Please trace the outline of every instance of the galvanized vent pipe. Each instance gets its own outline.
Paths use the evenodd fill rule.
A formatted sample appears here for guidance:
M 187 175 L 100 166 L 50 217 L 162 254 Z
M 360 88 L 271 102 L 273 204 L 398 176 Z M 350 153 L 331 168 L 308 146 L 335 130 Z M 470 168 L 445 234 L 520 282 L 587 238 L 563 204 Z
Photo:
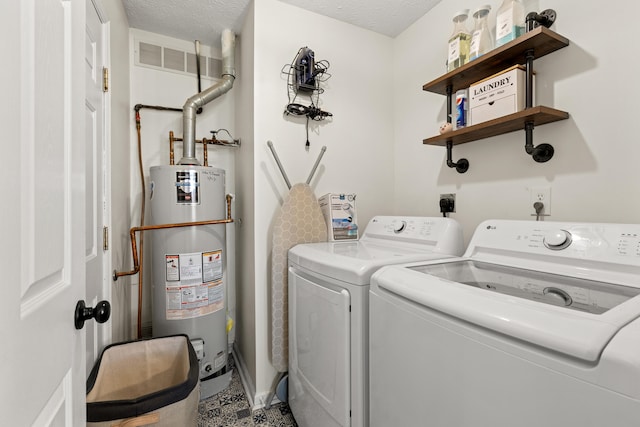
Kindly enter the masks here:
M 234 54 L 235 50 L 235 35 L 230 29 L 224 29 L 221 37 L 222 51 L 222 81 L 191 97 L 185 103 L 183 109 L 183 158 L 177 163 L 180 165 L 201 165 L 195 156 L 196 110 L 227 92 L 232 88 L 235 78 Z

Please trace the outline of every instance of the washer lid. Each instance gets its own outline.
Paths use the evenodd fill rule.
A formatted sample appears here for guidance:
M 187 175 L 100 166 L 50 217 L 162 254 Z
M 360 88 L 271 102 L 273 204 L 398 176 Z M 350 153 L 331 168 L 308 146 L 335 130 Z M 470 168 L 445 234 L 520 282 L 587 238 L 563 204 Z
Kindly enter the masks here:
M 426 246 L 416 245 L 394 245 L 392 241 L 384 244 L 380 242 L 363 240 L 354 242 L 327 242 L 304 244 L 298 245 L 289 250 L 289 262 L 322 275 L 356 285 L 368 285 L 372 274 L 382 266 L 405 263 L 442 259 L 453 256 L 431 251 Z
M 632 287 L 594 281 L 461 259 L 428 265 L 408 267 L 396 266 L 383 268 L 372 277 L 372 285 L 419 304 L 427 309 L 434 310 L 503 334 L 555 351 L 590 362 L 597 362 L 603 350 L 614 335 L 627 324 L 640 316 L 640 289 Z

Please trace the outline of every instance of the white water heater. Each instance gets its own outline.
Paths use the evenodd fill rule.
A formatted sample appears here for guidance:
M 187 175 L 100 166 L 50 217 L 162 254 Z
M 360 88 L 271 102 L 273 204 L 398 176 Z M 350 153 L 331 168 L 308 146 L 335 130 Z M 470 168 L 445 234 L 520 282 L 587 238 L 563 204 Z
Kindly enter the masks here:
M 152 333 L 154 337 L 187 333 L 196 350 L 200 365 L 201 399 L 207 398 L 228 387 L 232 373 L 227 367 L 227 294 L 225 273 L 226 269 L 226 235 L 225 224 L 214 224 L 160 229 L 148 234 L 152 244 Z M 166 165 L 151 167 L 151 225 L 186 223 L 222 219 L 226 216 L 225 185 L 225 171 L 213 167 L 182 165 Z

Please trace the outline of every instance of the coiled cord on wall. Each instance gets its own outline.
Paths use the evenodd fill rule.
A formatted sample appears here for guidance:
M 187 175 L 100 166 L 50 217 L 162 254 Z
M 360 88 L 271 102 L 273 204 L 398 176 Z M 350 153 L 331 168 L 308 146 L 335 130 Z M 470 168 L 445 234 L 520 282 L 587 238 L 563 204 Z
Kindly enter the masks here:
M 322 110 L 314 105 L 313 103 L 309 106 L 305 106 L 301 104 L 297 103 L 289 103 L 286 107 L 285 113 L 298 116 L 306 116 L 307 119 L 306 124 L 306 138 L 305 149 L 309 149 L 310 145 L 309 136 L 309 119 L 316 121 L 320 121 L 325 119 L 328 117 L 332 117 L 332 113 Z

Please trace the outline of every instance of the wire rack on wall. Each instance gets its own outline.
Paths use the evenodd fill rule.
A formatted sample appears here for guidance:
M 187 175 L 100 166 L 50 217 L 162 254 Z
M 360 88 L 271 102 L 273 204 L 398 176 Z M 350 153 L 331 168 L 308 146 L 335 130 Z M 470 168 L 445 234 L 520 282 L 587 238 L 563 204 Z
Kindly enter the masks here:
M 324 91 L 322 85 L 332 76 L 328 71 L 330 65 L 328 60 L 324 60 L 316 61 L 314 51 L 306 47 L 301 47 L 290 64 L 285 64 L 281 70 L 282 74 L 287 75 L 287 89 L 288 103 L 284 111 L 284 115 L 305 116 L 307 121 L 306 126 L 307 138 L 305 146 L 308 150 L 310 144 L 308 136 L 309 130 L 309 120 L 321 121 L 333 116 L 330 112 L 322 110 L 319 106 L 320 102 L 320 96 Z M 308 98 L 308 105 L 305 105 L 306 101 Z

